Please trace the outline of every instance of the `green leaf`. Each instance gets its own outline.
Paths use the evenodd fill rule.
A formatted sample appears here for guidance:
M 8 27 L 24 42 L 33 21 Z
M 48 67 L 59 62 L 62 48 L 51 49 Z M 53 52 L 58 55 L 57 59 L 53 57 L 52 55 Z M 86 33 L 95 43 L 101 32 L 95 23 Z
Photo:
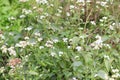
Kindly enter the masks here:
M 109 61 L 105 59 L 104 62 L 105 60 L 105 66 L 108 72 L 110 69 L 110 65 L 111 67 L 110 61 Z
M 34 75 L 38 75 L 38 73 L 34 71 L 30 70 L 32 71 L 29 71 L 29 74 Z
M 101 78 L 102 79 L 107 80 L 108 78 L 108 76 L 106 72 L 102 70 L 100 70 L 97 74 L 97 76 Z
M 77 67 L 82 65 L 82 62 L 80 61 L 75 61 L 73 64 L 73 66 L 77 66 Z

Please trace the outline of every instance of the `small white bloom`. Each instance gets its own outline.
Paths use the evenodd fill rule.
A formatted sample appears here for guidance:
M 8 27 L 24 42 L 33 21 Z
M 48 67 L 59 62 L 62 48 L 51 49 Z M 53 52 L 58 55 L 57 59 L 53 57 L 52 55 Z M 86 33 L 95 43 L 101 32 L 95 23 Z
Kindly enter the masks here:
M 47 47 L 48 47 L 52 48 L 53 46 L 53 42 L 49 40 L 48 40 L 45 45 Z
M 31 11 L 33 10 L 22 9 L 22 13 L 25 13 L 27 15 L 33 12 Z
M 105 20 L 101 19 L 100 18 L 100 22 L 103 22 Z
M 107 2 L 103 2 L 103 1 L 99 4 L 102 6 L 106 6 Z
M 108 59 L 109 61 L 110 59 L 110 57 L 108 55 L 104 55 L 104 58 Z
M 46 0 L 37 0 L 35 1 L 39 4 L 48 4 L 48 1 Z
M 116 73 L 112 75 L 112 78 L 119 78 L 120 76 L 120 74 L 118 73 Z
M 92 25 L 96 25 L 95 21 L 91 21 L 91 23 Z
M 10 32 L 9 33 L 10 36 L 14 36 L 14 33 Z
M 43 49 L 44 47 L 45 46 L 40 46 L 39 49 Z
M 53 57 L 57 54 L 55 52 L 51 52 L 51 56 Z
M 40 37 L 41 35 L 41 33 L 37 32 L 35 32 L 34 35 Z
M 98 35 L 94 38 L 98 39 L 89 45 L 95 48 L 92 49 L 98 49 L 102 48 L 103 45 L 104 47 L 103 42 L 101 36 Z
M 0 34 L 0 38 L 3 39 L 5 39 L 5 36 L 2 34 Z
M 37 42 L 35 41 L 31 41 L 33 42 L 30 41 L 26 43 L 28 44 L 27 45 L 33 46 L 37 44 Z
M 106 20 L 108 18 L 104 16 L 103 19 L 104 20 Z
M 56 10 L 60 13 L 62 13 L 62 10 L 58 9 Z
M 72 80 L 79 80 L 75 77 L 73 77 Z
M 57 39 L 53 39 L 54 44 L 55 43 L 59 42 L 59 40 Z
M 64 53 L 60 51 L 59 54 L 59 56 L 62 56 L 63 54 Z
M 111 48 L 109 44 L 103 44 L 104 46 L 110 49 Z
M 1 47 L 2 53 L 7 53 L 7 49 L 6 45 L 4 45 Z
M 28 27 L 24 29 L 28 31 L 29 31 L 33 29 L 33 27 L 31 26 Z
M 65 15 L 70 16 L 70 13 L 68 12 L 65 13 L 67 14 Z
M 109 28 L 110 30 L 114 30 L 114 29 L 113 25 L 110 25 Z
M 74 5 L 70 5 L 70 9 L 74 9 L 76 7 Z
M 112 69 L 113 74 L 114 73 L 118 73 L 120 71 L 117 69 Z
M 98 75 L 99 74 L 95 74 L 94 77 L 97 77 Z
M 23 39 L 28 40 L 30 38 L 27 36 Z
M 63 38 L 63 41 L 66 42 L 67 42 L 68 38 Z
M 0 73 L 3 73 L 5 70 L 5 68 L 3 67 L 0 68 Z
M 28 41 L 21 41 L 15 45 L 15 47 L 19 47 L 24 48 L 28 45 L 27 42 Z
M 80 2 L 84 3 L 85 2 L 85 0 L 77 0 L 76 4 L 77 3 L 82 3 Z M 91 2 L 91 0 L 86 0 L 86 1 L 87 2 Z
M 41 15 L 40 18 L 41 19 L 45 18 L 45 16 L 43 15 Z
M 44 38 L 38 38 L 38 40 L 40 43 L 43 39 Z
M 8 47 L 9 54 L 12 55 L 16 56 L 16 51 L 15 51 L 13 46 L 12 45 L 9 49 Z
M 19 0 L 19 2 L 27 2 L 29 0 Z
M 15 20 L 16 18 L 12 16 L 13 17 L 9 17 L 8 20 Z
M 67 46 L 68 49 L 72 48 L 70 47 L 72 46 Z
M 60 16 L 62 15 L 58 13 L 55 13 L 55 15 L 59 17 Z
M 109 78 L 109 80 L 116 80 L 113 78 Z
M 25 18 L 27 16 L 23 15 L 18 16 L 21 18 Z
M 51 4 L 49 5 L 52 7 L 55 5 Z
M 36 9 L 38 7 L 34 6 L 33 9 Z
M 78 45 L 75 49 L 78 51 L 81 51 L 82 48 L 79 46 Z

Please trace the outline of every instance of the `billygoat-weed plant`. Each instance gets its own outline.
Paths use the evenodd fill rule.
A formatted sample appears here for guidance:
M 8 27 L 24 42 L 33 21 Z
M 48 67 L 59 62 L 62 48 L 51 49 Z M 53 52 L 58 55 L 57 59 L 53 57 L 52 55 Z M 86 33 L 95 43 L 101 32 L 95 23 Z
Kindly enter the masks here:
M 119 80 L 120 78 L 120 12 L 120 4 L 119 0 L 0 0 L 0 80 Z

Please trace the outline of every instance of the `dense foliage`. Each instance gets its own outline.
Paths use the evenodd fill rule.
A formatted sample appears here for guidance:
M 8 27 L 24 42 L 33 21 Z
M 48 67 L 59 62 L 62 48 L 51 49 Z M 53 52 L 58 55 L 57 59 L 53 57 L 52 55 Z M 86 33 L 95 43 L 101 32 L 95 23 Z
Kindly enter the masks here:
M 0 0 L 0 80 L 120 80 L 120 23 L 120 4 L 119 0 Z

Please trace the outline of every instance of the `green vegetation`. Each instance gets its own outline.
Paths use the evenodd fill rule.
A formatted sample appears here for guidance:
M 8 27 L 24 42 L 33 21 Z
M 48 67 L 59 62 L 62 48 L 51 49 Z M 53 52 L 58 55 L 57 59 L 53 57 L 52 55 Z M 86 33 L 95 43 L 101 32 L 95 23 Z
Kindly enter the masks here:
M 0 0 L 0 80 L 120 80 L 120 12 L 120 4 L 119 0 Z

